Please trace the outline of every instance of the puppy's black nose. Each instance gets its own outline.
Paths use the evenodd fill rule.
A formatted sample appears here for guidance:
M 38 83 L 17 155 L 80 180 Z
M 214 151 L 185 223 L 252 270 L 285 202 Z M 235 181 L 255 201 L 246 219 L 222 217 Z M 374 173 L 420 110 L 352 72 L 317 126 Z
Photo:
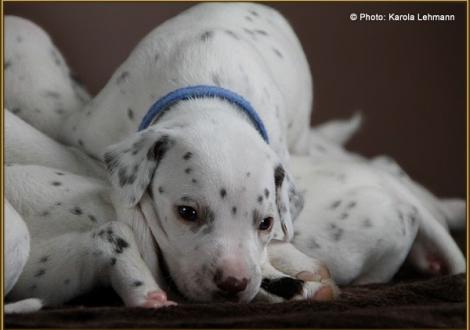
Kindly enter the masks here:
M 239 279 L 232 276 L 227 276 L 229 277 L 224 278 L 221 272 L 217 272 L 214 278 L 214 281 L 218 288 L 223 291 L 230 294 L 236 294 L 246 289 L 248 283 L 248 279 L 246 278 Z

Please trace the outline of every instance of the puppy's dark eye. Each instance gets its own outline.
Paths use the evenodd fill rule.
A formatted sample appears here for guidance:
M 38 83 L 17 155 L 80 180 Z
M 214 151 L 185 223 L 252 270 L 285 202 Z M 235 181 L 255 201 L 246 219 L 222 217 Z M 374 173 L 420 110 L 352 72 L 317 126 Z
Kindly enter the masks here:
M 271 217 L 266 217 L 268 218 L 264 218 L 260 223 L 258 227 L 258 230 L 263 231 L 268 231 L 272 228 L 273 222 L 273 218 Z
M 188 221 L 192 222 L 197 220 L 198 219 L 198 215 L 197 211 L 193 208 L 189 206 L 178 206 L 177 209 L 177 211 L 180 217 L 185 220 Z

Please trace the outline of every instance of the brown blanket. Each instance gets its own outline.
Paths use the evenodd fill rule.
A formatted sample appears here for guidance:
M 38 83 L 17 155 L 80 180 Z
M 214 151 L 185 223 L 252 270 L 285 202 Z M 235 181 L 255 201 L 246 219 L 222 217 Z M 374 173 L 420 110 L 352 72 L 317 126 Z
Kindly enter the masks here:
M 314 327 L 329 328 L 464 328 L 466 323 L 465 315 L 466 307 L 465 300 L 466 275 L 457 275 L 415 280 L 399 280 L 394 283 L 344 287 L 339 299 L 332 302 L 315 302 L 303 301 L 274 304 L 186 304 L 158 310 L 119 307 L 118 300 L 111 291 L 95 291 L 93 294 L 75 301 L 66 307 L 55 309 L 48 309 L 28 315 L 7 315 L 5 319 L 5 328 L 96 328 L 100 327 L 111 328 L 231 328 L 235 327 L 242 328 L 310 328 Z

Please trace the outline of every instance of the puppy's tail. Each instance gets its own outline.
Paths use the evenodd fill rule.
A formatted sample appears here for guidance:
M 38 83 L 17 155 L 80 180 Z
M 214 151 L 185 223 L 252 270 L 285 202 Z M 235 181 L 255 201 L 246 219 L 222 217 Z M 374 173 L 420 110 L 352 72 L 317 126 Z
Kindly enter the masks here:
M 342 145 L 346 144 L 350 139 L 358 130 L 361 126 L 363 119 L 361 113 L 357 112 L 348 119 L 335 120 L 329 121 L 320 125 L 315 127 L 315 131 L 324 137 L 337 144 Z
M 41 300 L 36 298 L 30 298 L 28 299 L 20 300 L 20 301 L 12 303 L 5 304 L 4 309 L 5 313 L 9 314 L 10 313 L 28 313 L 35 312 L 41 309 L 43 305 Z
M 440 224 L 425 208 L 420 208 L 420 225 L 417 236 L 409 254 L 409 261 L 422 272 L 435 275 L 442 274 L 458 274 L 466 271 L 466 262 L 463 254 L 452 237 L 445 227 Z

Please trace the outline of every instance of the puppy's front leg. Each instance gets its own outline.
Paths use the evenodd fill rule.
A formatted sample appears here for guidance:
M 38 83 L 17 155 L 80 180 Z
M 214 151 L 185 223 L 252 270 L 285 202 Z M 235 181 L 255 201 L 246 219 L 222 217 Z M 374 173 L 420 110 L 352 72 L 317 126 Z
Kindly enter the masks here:
M 134 306 L 152 308 L 156 308 L 165 306 L 176 305 L 175 302 L 167 300 L 166 294 L 157 284 L 150 271 L 140 255 L 131 229 L 125 224 L 118 222 L 110 222 L 91 233 L 91 237 L 95 242 L 95 253 L 100 254 L 100 258 L 104 263 L 108 263 L 105 273 L 105 281 L 108 274 L 112 286 L 123 300 L 126 306 Z
M 8 298 L 12 301 L 34 297 L 39 298 L 48 306 L 60 305 L 76 297 L 89 291 L 99 284 L 111 285 L 127 306 L 137 306 L 154 308 L 176 304 L 166 299 L 166 295 L 158 286 L 148 268 L 140 256 L 131 229 L 125 224 L 119 222 L 111 221 L 85 232 L 77 232 L 67 233 L 54 237 L 32 242 L 31 254 L 23 272 Z

